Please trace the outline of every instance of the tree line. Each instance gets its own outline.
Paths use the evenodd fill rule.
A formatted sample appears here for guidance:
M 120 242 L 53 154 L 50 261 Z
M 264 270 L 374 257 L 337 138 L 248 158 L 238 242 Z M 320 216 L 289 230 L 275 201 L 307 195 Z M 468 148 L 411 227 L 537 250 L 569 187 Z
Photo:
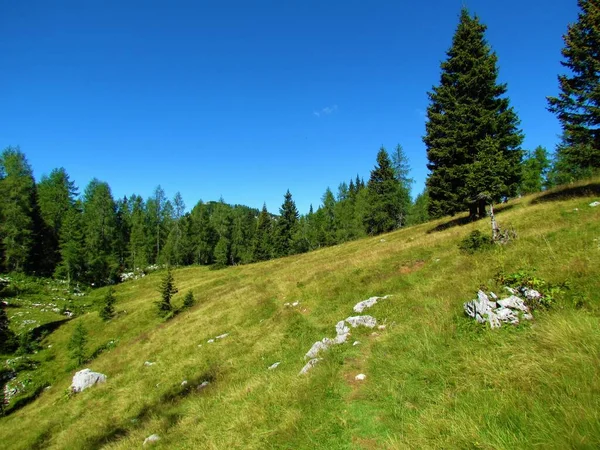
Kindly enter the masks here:
M 223 266 L 249 263 L 308 251 L 426 221 L 433 218 L 469 211 L 473 218 L 485 215 L 485 205 L 595 174 L 600 166 L 600 89 L 599 85 L 600 9 L 598 0 L 579 0 L 580 12 L 577 23 L 568 26 L 562 63 L 572 74 L 559 76 L 560 96 L 548 98 L 548 109 L 557 115 L 564 132 L 552 162 L 543 146 L 526 153 L 521 147 L 524 137 L 517 114 L 510 105 L 506 85 L 498 82 L 498 59 L 485 39 L 486 26 L 464 7 L 446 59 L 441 65 L 440 83 L 430 91 L 424 140 L 427 151 L 429 173 L 425 189 L 413 202 L 410 195 L 412 182 L 407 156 L 399 144 L 391 153 L 381 147 L 367 183 L 358 176 L 340 184 L 335 192 L 327 188 L 316 211 L 300 215 L 288 189 L 277 215 L 270 214 L 264 204 L 261 210 L 242 205 L 229 205 L 223 200 L 197 203 L 188 213 L 180 193 L 169 199 L 160 185 L 146 200 L 137 194 L 114 200 L 109 184 L 93 178 L 81 195 L 64 168 L 57 168 L 37 182 L 23 152 L 18 148 L 8 147 L 0 156 L 0 269 L 63 278 L 72 281 L 100 284 L 114 283 L 122 272 L 141 270 L 155 264 L 174 266 L 194 264 Z
M 121 273 L 141 270 L 153 265 L 181 266 L 193 264 L 223 266 L 249 263 L 303 252 L 394 229 L 420 220 L 409 213 L 414 209 L 411 201 L 408 159 L 399 145 L 391 155 L 383 148 L 378 152 L 376 165 L 367 184 L 360 177 L 341 183 L 336 194 L 327 189 L 317 210 L 300 215 L 290 192 L 286 192 L 278 215 L 270 214 L 264 204 L 261 210 L 242 205 L 229 205 L 224 200 L 205 202 L 199 201 L 188 213 L 180 192 L 170 199 L 159 185 L 147 199 L 135 194 L 115 199 L 108 183 L 93 178 L 80 195 L 77 187 L 64 168 L 56 168 L 36 182 L 25 154 L 18 148 L 9 147 L 0 154 L 0 256 L 2 270 L 57 277 L 72 281 L 101 285 L 118 281 Z

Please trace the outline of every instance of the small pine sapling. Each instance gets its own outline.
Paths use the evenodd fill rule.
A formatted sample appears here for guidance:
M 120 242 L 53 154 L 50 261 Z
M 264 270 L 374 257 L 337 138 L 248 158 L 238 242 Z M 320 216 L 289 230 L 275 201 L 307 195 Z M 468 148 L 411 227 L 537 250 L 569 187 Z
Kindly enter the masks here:
M 72 358 L 78 367 L 86 360 L 86 346 L 88 338 L 88 332 L 80 321 L 76 326 L 74 330 L 68 345 L 68 348 L 70 352 L 71 360 Z
M 102 320 L 107 321 L 114 317 L 115 311 L 114 305 L 116 301 L 116 299 L 114 295 L 114 291 L 112 287 L 109 287 L 104 299 L 104 306 L 100 312 L 100 316 Z
M 184 308 L 189 308 L 193 306 L 195 302 L 194 296 L 191 290 L 189 290 L 185 295 L 183 304 Z
M 157 303 L 158 312 L 160 316 L 165 316 L 172 312 L 171 300 L 174 294 L 175 294 L 179 291 L 175 286 L 174 281 L 174 277 L 169 267 L 166 273 L 159 286 L 159 291 L 161 295 L 161 299 Z

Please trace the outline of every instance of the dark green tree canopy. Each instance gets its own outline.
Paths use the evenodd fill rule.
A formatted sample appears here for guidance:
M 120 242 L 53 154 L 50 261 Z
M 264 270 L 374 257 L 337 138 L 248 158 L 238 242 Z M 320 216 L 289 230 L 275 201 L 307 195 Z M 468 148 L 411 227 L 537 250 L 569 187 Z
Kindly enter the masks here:
M 486 28 L 477 17 L 471 17 L 467 10 L 463 9 L 446 61 L 442 62 L 440 82 L 429 94 L 430 104 L 427 110 L 426 134 L 423 140 L 427 148 L 428 168 L 431 172 L 427 181 L 430 213 L 434 218 L 470 209 L 472 214 L 483 187 L 495 201 L 515 195 L 520 183 L 521 144 L 523 137 L 518 127 L 519 121 L 507 98 L 503 97 L 507 90 L 506 85 L 498 83 L 497 57 L 484 38 Z M 477 158 L 485 153 L 488 163 L 498 163 L 498 167 L 489 167 L 485 173 L 475 173 L 483 167 Z M 493 179 L 480 179 L 486 174 L 493 174 Z M 489 155 L 492 150 L 498 155 Z
M 561 63 L 571 73 L 558 76 L 560 94 L 556 97 L 548 97 L 549 110 L 557 115 L 563 130 L 563 143 L 557 150 L 558 169 L 569 176 L 565 180 L 583 177 L 600 168 L 600 0 L 578 0 L 580 11 L 577 22 L 569 26 L 567 32 L 563 37 L 565 44 L 562 53 L 564 59 Z
M 293 253 L 292 241 L 297 229 L 298 225 L 299 214 L 291 193 L 288 189 L 284 197 L 284 201 L 280 209 L 280 216 L 277 221 L 277 227 L 276 252 L 277 256 L 285 256 Z
M 401 187 L 399 182 L 396 177 L 390 158 L 385 148 L 381 147 L 377 155 L 377 164 L 372 171 L 367 186 L 369 205 L 365 219 L 368 234 L 378 234 L 384 232 L 390 231 L 401 225 L 402 218 L 401 215 L 406 214 L 406 210 L 402 211 Z

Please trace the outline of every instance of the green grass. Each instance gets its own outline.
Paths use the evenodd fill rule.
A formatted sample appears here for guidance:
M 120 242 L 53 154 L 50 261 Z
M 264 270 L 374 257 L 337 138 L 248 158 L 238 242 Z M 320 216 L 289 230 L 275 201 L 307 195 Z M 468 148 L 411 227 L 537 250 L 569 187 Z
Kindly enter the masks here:
M 95 448 L 126 449 L 140 447 L 145 437 L 155 433 L 161 437 L 155 448 L 259 449 L 464 448 L 498 449 L 529 448 L 599 448 L 600 440 L 600 209 L 587 206 L 598 194 L 598 179 L 546 203 L 540 195 L 516 200 L 496 216 L 501 226 L 513 226 L 519 235 L 511 244 L 467 255 L 457 245 L 473 230 L 489 231 L 487 220 L 434 232 L 451 222 L 451 218 L 298 256 L 217 271 L 198 266 L 173 271 L 179 292 L 173 302 L 180 307 L 186 292 L 192 290 L 197 304 L 166 322 L 155 316 L 161 272 L 120 285 L 115 289 L 117 317 L 105 323 L 92 311 L 62 326 L 45 339 L 42 350 L 34 357 L 41 365 L 27 376 L 52 384 L 36 400 L 0 420 L 0 441 L 2 448 Z M 534 323 L 491 331 L 473 323 L 462 314 L 462 306 L 482 286 L 497 290 L 496 273 L 509 274 L 524 269 L 553 284 L 567 283 L 568 288 L 550 310 L 537 310 Z M 298 376 L 307 350 L 316 341 L 333 334 L 336 322 L 353 314 L 353 304 L 374 295 L 394 295 L 366 311 L 387 325 L 385 330 L 353 330 L 350 343 L 333 347 L 307 376 Z M 86 366 L 108 375 L 108 382 L 72 396 L 66 394 L 73 372 L 66 348 L 76 323 L 81 321 L 89 331 L 88 353 L 112 340 L 116 342 Z M 99 303 L 105 293 L 101 288 L 87 296 L 85 301 Z M 210 344 L 206 341 L 225 332 L 230 336 Z M 368 375 L 363 383 L 353 380 L 358 372 Z M 282 364 L 272 372 L 266 368 L 278 360 Z M 284 302 L 301 302 L 297 308 L 284 307 Z M 195 389 L 204 379 L 211 382 L 205 389 Z

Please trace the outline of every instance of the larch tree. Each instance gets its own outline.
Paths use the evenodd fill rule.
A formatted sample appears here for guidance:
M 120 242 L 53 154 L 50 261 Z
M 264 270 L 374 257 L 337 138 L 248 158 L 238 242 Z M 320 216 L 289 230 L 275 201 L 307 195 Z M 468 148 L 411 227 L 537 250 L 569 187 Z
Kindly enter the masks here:
M 516 195 L 520 185 L 522 152 L 519 148 L 524 138 L 518 127 L 520 123 L 506 96 L 507 86 L 497 82 L 498 74 L 497 57 L 485 40 L 484 34 L 487 27 L 462 8 L 459 23 L 446 59 L 441 65 L 440 83 L 429 94 L 430 104 L 427 110 L 426 134 L 423 139 L 427 149 L 429 176 L 426 183 L 429 195 L 429 212 L 432 217 L 451 215 L 468 209 L 472 216 L 484 216 L 486 199 L 496 201 Z M 481 162 L 484 158 L 488 165 L 484 168 Z
M 547 150 L 543 146 L 538 146 L 532 151 L 528 152 L 523 162 L 523 169 L 522 184 L 520 190 L 521 194 L 528 194 L 542 191 L 547 184 L 547 179 L 551 164 L 549 159 Z
M 564 59 L 561 63 L 570 73 L 558 76 L 560 94 L 556 97 L 548 97 L 549 110 L 557 115 L 563 129 L 562 142 L 558 147 L 556 154 L 556 169 L 558 173 L 557 182 L 569 181 L 591 175 L 600 168 L 600 0 L 578 0 L 580 11 L 577 22 L 568 26 L 567 32 L 563 37 L 565 45 L 562 52 Z
M 397 180 L 398 180 L 400 187 L 399 191 L 401 211 L 401 217 L 399 217 L 399 225 L 402 226 L 406 224 L 408 212 L 411 206 L 411 188 L 414 181 L 410 176 L 411 167 L 410 167 L 408 158 L 403 148 L 399 143 L 392 152 L 391 155 L 392 166 Z

